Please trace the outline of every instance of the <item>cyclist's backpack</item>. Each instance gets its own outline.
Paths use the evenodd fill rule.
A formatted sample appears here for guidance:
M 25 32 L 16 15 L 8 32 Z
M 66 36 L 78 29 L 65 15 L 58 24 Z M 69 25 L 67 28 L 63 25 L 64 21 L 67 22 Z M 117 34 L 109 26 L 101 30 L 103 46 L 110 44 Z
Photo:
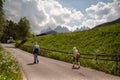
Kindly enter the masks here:
M 34 49 L 34 54 L 39 52 L 39 49 L 37 48 Z
M 80 53 L 77 53 L 76 57 L 79 58 L 80 57 Z

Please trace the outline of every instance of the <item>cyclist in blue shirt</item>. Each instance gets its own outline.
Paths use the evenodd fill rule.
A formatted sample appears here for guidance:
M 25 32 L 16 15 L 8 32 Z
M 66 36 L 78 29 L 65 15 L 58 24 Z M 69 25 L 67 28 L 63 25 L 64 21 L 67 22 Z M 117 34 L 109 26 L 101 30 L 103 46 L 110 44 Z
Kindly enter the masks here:
M 36 41 L 35 44 L 33 48 L 33 52 L 32 52 L 34 55 L 34 63 L 39 63 L 38 56 L 40 53 L 40 49 L 38 44 L 37 43 Z

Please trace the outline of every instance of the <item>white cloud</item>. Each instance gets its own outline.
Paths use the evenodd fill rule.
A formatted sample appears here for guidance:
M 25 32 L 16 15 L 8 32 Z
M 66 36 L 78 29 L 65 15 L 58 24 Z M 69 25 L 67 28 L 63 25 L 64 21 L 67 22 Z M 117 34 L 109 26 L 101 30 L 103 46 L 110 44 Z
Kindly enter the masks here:
M 86 26 L 90 28 L 96 27 L 95 26 L 103 23 L 106 22 L 106 19 L 87 19 L 83 21 L 81 25 L 82 26 Z
M 106 15 L 110 12 L 111 8 L 110 6 L 105 3 L 101 2 L 100 1 L 97 5 L 93 5 L 90 7 L 86 9 L 86 11 L 90 17 L 97 19 L 98 18 L 103 17 L 103 15 Z
M 36 33 L 40 33 L 40 32 L 42 29 L 47 27 L 50 26 L 53 28 L 58 25 L 64 25 L 69 26 L 69 28 L 73 27 L 70 25 L 66 25 L 68 24 L 72 21 L 82 20 L 80 19 L 84 16 L 83 15 L 80 11 L 77 11 L 73 9 L 69 9 L 62 6 L 61 4 L 54 0 L 7 0 L 5 3 L 4 8 L 7 19 L 10 19 L 14 21 L 18 22 L 20 18 L 26 16 L 28 20 L 29 19 L 31 26 L 32 31 Z
M 95 5 L 91 5 L 90 7 L 86 9 L 87 16 L 81 13 L 81 11 L 76 11 L 75 9 L 71 9 L 64 7 L 58 2 L 54 0 L 6 0 L 5 4 L 4 5 L 5 14 L 8 20 L 9 19 L 10 19 L 16 22 L 18 22 L 20 18 L 26 16 L 28 20 L 29 19 L 31 26 L 31 30 L 36 33 L 40 33 L 41 30 L 47 28 L 49 25 L 52 28 L 54 28 L 59 25 L 67 27 L 68 29 L 73 31 L 74 30 L 78 27 L 87 26 L 91 28 L 92 28 L 97 25 L 102 23 L 114 20 L 118 18 L 120 18 L 120 1 L 118 0 L 113 0 L 113 2 L 109 3 L 99 2 Z
M 89 17 L 93 18 L 91 19 L 86 19 L 82 24 L 82 26 L 88 26 L 92 28 L 93 27 L 102 23 L 109 22 L 114 20 L 118 18 L 120 18 L 120 13 L 119 15 L 120 11 L 119 1 L 120 2 L 119 0 L 113 0 L 113 2 L 111 3 L 107 3 L 99 2 L 95 5 L 91 5 L 90 7 L 86 9 L 86 11 Z

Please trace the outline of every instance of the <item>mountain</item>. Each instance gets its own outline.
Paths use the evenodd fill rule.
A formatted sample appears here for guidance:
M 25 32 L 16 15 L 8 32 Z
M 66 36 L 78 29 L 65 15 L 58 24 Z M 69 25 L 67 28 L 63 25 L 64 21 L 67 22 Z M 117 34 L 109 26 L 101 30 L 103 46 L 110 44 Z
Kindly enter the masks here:
M 52 31 L 51 27 L 48 26 L 48 27 L 42 30 L 41 33 L 46 33 Z
M 50 27 L 49 27 L 46 29 L 42 30 L 42 33 L 49 34 L 51 34 L 58 33 Z
M 37 36 L 41 36 L 49 34 L 56 34 L 57 32 L 53 30 L 49 27 L 47 28 L 42 30 L 41 33 L 36 35 Z
M 85 30 L 89 30 L 90 28 L 86 26 L 84 26 L 80 28 L 81 31 Z
M 79 31 L 88 30 L 91 28 L 84 26 L 80 28 L 78 28 L 74 31 Z
M 68 28 L 64 27 L 63 27 L 59 25 L 60 26 L 58 26 L 53 30 L 59 33 L 62 33 L 69 32 Z
M 45 33 L 48 34 L 53 34 L 58 33 L 56 31 L 52 30 Z
M 63 27 L 59 25 L 58 27 L 57 25 L 57 27 L 53 29 L 50 27 L 47 28 L 42 30 L 41 33 L 51 34 L 52 33 L 60 33 L 71 32 L 67 29 L 69 28 Z

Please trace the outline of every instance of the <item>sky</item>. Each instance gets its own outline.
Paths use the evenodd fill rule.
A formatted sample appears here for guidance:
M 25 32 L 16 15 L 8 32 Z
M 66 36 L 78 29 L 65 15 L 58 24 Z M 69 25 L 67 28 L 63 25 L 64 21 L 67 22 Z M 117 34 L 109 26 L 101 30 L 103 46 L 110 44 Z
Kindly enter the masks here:
M 65 27 L 72 31 L 76 30 L 76 28 L 87 27 L 91 28 L 95 27 L 95 26 L 103 23 L 112 21 L 116 19 L 120 18 L 120 0 L 6 0 L 3 7 L 5 12 L 5 15 L 8 20 L 11 20 L 17 23 L 20 19 L 21 17 L 25 17 L 29 20 L 31 28 L 31 31 L 36 34 L 42 33 L 41 32 L 49 27 L 50 27 L 53 29 L 60 25 Z

